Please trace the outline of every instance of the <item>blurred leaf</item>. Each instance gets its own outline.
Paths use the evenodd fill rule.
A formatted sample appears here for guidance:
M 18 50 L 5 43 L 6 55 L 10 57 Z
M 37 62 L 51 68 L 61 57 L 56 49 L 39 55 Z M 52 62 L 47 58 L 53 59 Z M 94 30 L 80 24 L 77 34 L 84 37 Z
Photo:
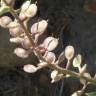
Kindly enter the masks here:
M 89 92 L 91 93 L 86 93 L 87 96 L 96 96 L 96 92 Z

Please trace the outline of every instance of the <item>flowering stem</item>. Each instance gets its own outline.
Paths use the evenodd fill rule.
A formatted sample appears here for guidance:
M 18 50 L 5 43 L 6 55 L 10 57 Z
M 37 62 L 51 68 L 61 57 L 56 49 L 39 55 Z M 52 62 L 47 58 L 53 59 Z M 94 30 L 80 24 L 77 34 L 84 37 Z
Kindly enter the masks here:
M 85 76 L 80 76 L 80 74 L 73 71 L 68 70 L 64 68 L 60 67 L 57 65 L 53 64 L 49 64 L 49 67 L 53 69 L 57 70 L 62 73 L 64 74 L 68 74 L 74 77 L 81 78 L 96 85 L 96 80 L 95 80 L 91 78 L 89 78 Z
M 83 76 L 81 76 L 77 73 L 73 71 L 71 71 L 67 69 L 62 68 L 55 64 L 48 64 L 50 63 L 46 61 L 45 58 L 44 59 L 38 47 L 37 49 L 35 48 L 34 49 L 34 50 L 36 53 L 38 57 L 38 58 L 47 63 L 47 66 L 52 69 L 58 70 L 58 71 L 63 73 L 64 74 L 68 74 L 74 77 L 85 79 L 85 80 L 94 84 L 96 84 L 96 80 L 94 80 L 94 79 Z M 26 27 L 25 27 L 23 23 L 19 18 L 17 14 L 14 10 L 6 1 L 7 0 L 4 0 L 5 4 L 10 8 L 10 12 L 18 21 L 22 28 L 23 28 L 26 35 L 30 41 L 32 46 L 33 47 L 37 47 L 36 46 L 29 32 Z

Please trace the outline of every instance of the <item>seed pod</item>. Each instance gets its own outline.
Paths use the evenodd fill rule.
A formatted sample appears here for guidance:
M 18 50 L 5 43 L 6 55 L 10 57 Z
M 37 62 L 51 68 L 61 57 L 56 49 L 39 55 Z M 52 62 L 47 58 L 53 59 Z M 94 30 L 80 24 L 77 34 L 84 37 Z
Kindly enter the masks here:
M 31 64 L 26 64 L 28 65 L 24 65 L 23 70 L 28 73 L 33 73 L 37 71 L 38 70 L 36 66 L 35 68 L 35 66 Z
M 65 57 L 69 60 L 71 60 L 73 58 L 74 54 L 74 47 L 69 45 L 69 47 L 68 45 L 65 49 Z
M 23 33 L 24 33 L 24 32 L 23 28 L 19 25 L 19 26 L 11 28 L 9 28 L 10 35 L 14 37 L 18 37 L 19 36 Z
M 34 17 L 35 16 L 37 12 L 37 8 L 36 4 L 31 4 L 26 11 L 25 14 L 27 17 Z
M 53 37 L 48 37 L 44 40 L 43 44 L 45 48 L 49 51 L 51 51 L 55 49 L 57 47 L 58 43 L 58 39 L 57 39 Z
M 23 58 L 28 58 L 29 54 L 28 51 L 27 51 L 22 48 L 16 48 L 14 51 L 14 52 L 18 57 Z
M 11 21 L 12 23 L 12 19 L 11 18 L 7 16 L 4 16 L 0 18 L 0 26 L 6 28 L 7 28 L 7 26 Z

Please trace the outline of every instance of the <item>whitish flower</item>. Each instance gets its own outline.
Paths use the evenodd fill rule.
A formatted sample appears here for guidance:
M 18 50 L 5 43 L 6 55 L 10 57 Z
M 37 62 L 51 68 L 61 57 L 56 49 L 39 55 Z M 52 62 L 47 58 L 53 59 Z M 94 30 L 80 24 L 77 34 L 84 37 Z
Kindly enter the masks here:
M 0 19 L 0 26 L 6 28 L 7 28 L 7 26 L 11 21 L 12 23 L 12 19 L 10 17 L 6 16 L 2 16 Z
M 23 70 L 28 73 L 33 73 L 37 71 L 38 70 L 36 66 L 35 68 L 35 66 L 31 64 L 26 64 L 28 65 L 24 65 Z
M 52 79 L 51 83 L 57 82 L 58 81 L 63 78 L 63 74 L 59 74 L 57 70 L 53 70 L 51 73 L 51 79 Z
M 53 50 L 57 47 L 58 43 L 58 39 L 53 37 L 48 37 L 44 40 L 43 44 L 44 48 L 48 50 L 48 51 L 52 51 Z
M 68 45 L 65 49 L 65 57 L 69 60 L 71 60 L 73 58 L 74 54 L 74 47 L 69 45 L 69 47 Z
M 29 52 L 22 48 L 16 48 L 14 51 L 14 52 L 18 57 L 23 58 L 28 58 L 29 54 Z

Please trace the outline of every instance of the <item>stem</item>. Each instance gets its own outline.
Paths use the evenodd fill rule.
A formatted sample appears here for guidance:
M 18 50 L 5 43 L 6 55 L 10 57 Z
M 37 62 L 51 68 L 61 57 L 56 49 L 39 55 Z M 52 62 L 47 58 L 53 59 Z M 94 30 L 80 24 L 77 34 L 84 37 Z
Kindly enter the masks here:
M 89 78 L 85 76 L 80 76 L 80 74 L 73 71 L 68 70 L 64 68 L 62 68 L 55 64 L 49 64 L 49 68 L 51 68 L 57 70 L 62 73 L 64 74 L 68 74 L 74 77 L 80 78 L 92 83 L 96 85 L 96 80 L 92 79 L 94 78 Z
M 73 71 L 72 71 L 62 68 L 55 64 L 51 64 L 47 61 L 46 61 L 44 57 L 43 59 L 43 57 L 39 49 L 40 48 L 34 48 L 34 50 L 36 53 L 38 58 L 47 63 L 47 67 L 48 67 L 52 69 L 58 70 L 58 71 L 63 73 L 64 74 L 68 74 L 74 77 L 85 79 L 85 80 L 94 84 L 96 84 L 96 80 L 94 80 L 94 79 L 83 76 L 81 76 L 77 73 Z M 32 47 L 36 47 L 36 46 L 29 32 L 26 27 L 25 27 L 23 23 L 19 18 L 15 11 L 14 10 L 6 1 L 7 0 L 3 0 L 5 3 L 10 9 L 11 14 L 17 19 L 22 28 L 23 28 L 26 35 L 30 41 L 32 46 Z
M 81 92 L 80 96 L 82 96 L 88 84 L 89 83 L 86 83 L 81 90 Z
M 71 64 L 69 59 L 67 62 L 66 69 L 68 70 Z

